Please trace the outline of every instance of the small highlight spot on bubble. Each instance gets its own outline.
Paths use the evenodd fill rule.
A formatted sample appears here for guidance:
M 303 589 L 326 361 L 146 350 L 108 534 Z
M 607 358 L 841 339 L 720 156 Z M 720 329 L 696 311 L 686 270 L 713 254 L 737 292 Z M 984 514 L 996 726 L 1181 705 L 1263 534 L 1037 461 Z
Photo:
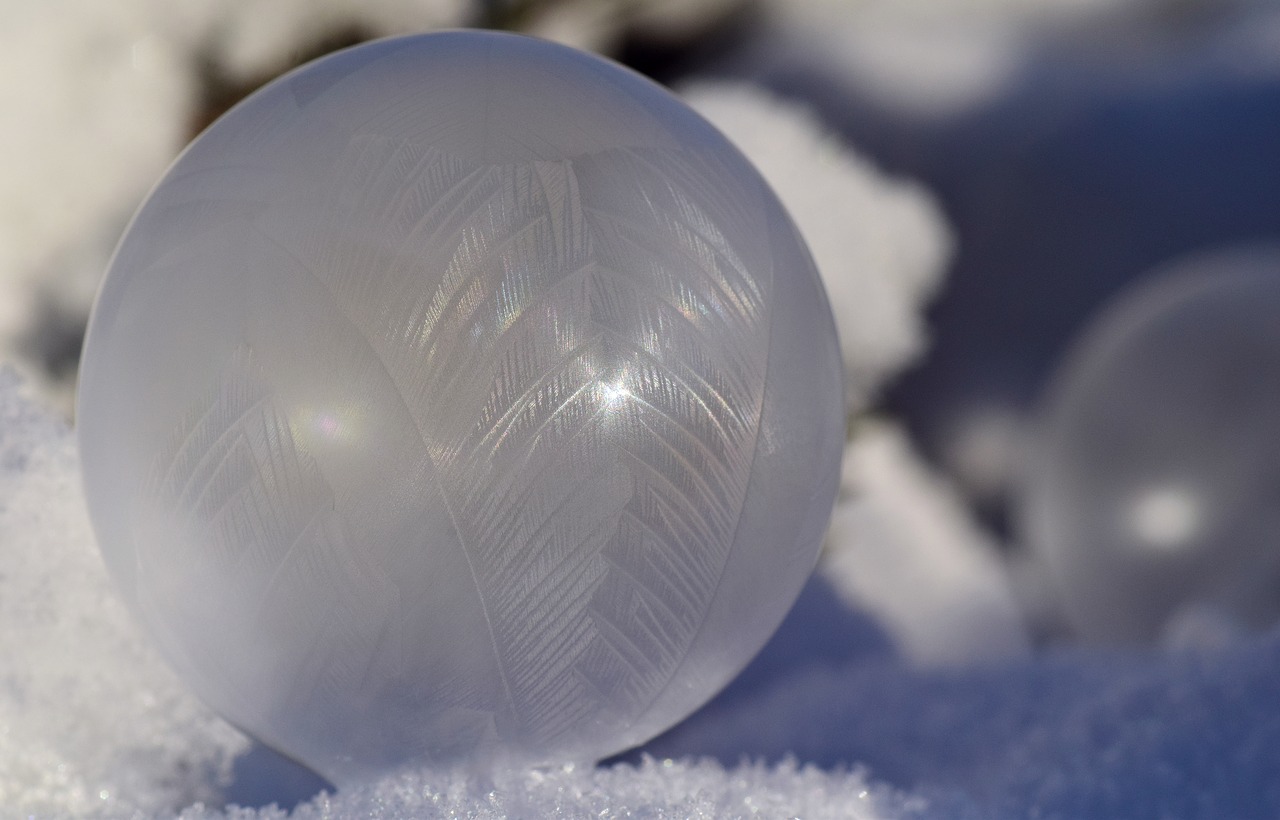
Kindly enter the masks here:
M 1193 542 L 1196 535 L 1200 530 L 1203 517 L 1201 504 L 1195 493 L 1185 487 L 1173 485 L 1153 487 L 1139 494 L 1128 507 L 1127 526 L 1142 546 L 1161 551 L 1180 551 Z

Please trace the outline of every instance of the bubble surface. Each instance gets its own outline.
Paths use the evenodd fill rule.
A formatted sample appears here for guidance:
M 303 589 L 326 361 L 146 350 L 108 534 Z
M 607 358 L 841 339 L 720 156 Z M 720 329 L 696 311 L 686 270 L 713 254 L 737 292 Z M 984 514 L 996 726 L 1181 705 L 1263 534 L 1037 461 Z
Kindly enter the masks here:
M 1280 348 L 1280 248 L 1248 248 L 1194 257 L 1153 275 L 1120 296 L 1081 337 L 1048 390 L 1038 441 L 1020 503 L 1024 537 L 1045 559 L 1057 581 L 1069 619 L 1083 638 L 1109 642 L 1177 641 L 1191 623 L 1233 624 L 1232 630 L 1262 629 L 1280 619 Z
M 172 663 L 207 701 L 233 722 L 341 784 L 405 763 L 591 761 L 647 740 L 700 705 L 744 665 L 779 623 L 813 566 L 835 495 L 843 434 L 841 368 L 832 317 L 817 274 L 796 230 L 760 177 L 717 131 L 660 87 L 605 60 L 513 34 L 454 32 L 379 41 L 329 56 L 273 82 L 228 113 L 186 150 L 143 205 L 119 246 L 91 318 L 81 374 L 77 424 L 91 513 L 107 566 Z

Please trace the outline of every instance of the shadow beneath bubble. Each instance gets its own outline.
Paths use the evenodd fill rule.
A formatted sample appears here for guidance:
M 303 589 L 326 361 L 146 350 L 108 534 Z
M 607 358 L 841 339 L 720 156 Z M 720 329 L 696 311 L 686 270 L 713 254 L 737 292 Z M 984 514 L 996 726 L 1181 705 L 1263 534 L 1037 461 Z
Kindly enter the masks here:
M 285 811 L 290 811 L 300 804 L 310 800 L 322 792 L 333 792 L 336 788 L 324 778 L 299 763 L 260 743 L 255 741 L 248 751 L 234 761 L 231 781 L 223 792 L 224 804 L 252 808 L 263 808 L 273 804 Z
M 850 609 L 825 578 L 815 573 L 803 588 L 796 602 L 778 629 L 756 657 L 717 695 L 685 720 L 643 746 L 602 761 L 603 766 L 625 763 L 638 764 L 644 754 L 663 756 L 672 750 L 714 752 L 685 743 L 683 739 L 699 737 L 702 727 L 714 725 L 737 710 L 741 704 L 782 685 L 789 679 L 818 670 L 843 668 L 851 664 L 884 662 L 894 658 L 894 648 L 887 634 L 869 615 Z M 730 766 L 736 760 L 725 760 Z

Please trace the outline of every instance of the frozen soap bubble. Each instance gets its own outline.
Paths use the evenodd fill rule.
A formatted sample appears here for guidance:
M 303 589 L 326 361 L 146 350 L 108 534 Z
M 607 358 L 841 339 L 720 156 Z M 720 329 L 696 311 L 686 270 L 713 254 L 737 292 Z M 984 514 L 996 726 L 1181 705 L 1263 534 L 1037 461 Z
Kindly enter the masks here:
M 278 79 L 231 111 L 187 149 L 138 212 L 113 260 L 88 329 L 77 413 L 90 512 L 109 568 L 175 667 L 226 718 L 341 784 L 401 764 L 591 761 L 645 741 L 682 718 L 733 677 L 775 629 L 813 567 L 836 490 L 843 431 L 841 366 L 827 297 L 797 231 L 761 178 L 719 132 L 658 86 L 605 60 L 513 34 L 455 32 L 385 40 L 335 54 Z
M 1178 640 L 1178 634 L 1235 623 L 1227 632 L 1265 627 L 1280 618 L 1280 249 L 1248 249 L 1194 258 L 1144 282 L 1117 299 L 1079 341 L 1049 389 L 1041 433 L 1021 499 L 1024 534 L 1055 574 L 1069 620 L 1084 638 L 1110 642 Z

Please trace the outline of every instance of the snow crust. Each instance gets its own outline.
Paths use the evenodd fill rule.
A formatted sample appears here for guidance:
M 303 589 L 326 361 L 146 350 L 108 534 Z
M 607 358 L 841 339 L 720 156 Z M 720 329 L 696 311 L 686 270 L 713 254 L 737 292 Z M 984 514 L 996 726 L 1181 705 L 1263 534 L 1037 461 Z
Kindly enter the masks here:
M 755 763 L 726 768 L 711 760 L 683 761 L 646 758 L 637 766 L 510 773 L 488 782 L 463 772 L 410 772 L 390 777 L 372 785 L 321 796 L 288 814 L 274 806 L 259 810 L 234 808 L 224 811 L 194 807 L 180 814 L 181 820 L 279 820 L 287 816 L 300 820 L 338 820 L 357 817 L 375 820 L 410 817 L 442 817 L 493 820 L 510 817 L 638 817 L 675 820 L 738 817 L 868 820 L 910 817 L 925 809 L 926 802 L 881 785 L 869 785 L 862 771 L 825 771 L 813 766 L 800 766 L 789 759 L 774 765 Z
M 111 813 L 160 812 L 216 797 L 234 758 L 248 742 L 196 700 L 159 659 L 134 624 L 103 567 L 91 533 L 80 485 L 74 441 L 66 426 L 22 394 L 13 368 L 0 368 L 0 625 L 0 814 L 77 815 L 108 808 Z
M 862 657 L 842 664 L 814 665 L 721 707 L 702 711 L 648 748 L 654 755 L 715 755 L 719 760 L 796 758 L 827 768 L 859 761 L 875 780 L 892 784 L 925 801 L 924 816 L 940 818 L 1182 818 L 1271 817 L 1280 812 L 1280 711 L 1275 702 L 1275 674 L 1280 665 L 1280 630 L 1204 652 L 1164 653 L 1152 650 L 1067 649 L 1018 660 L 949 669 L 914 669 L 891 661 Z

